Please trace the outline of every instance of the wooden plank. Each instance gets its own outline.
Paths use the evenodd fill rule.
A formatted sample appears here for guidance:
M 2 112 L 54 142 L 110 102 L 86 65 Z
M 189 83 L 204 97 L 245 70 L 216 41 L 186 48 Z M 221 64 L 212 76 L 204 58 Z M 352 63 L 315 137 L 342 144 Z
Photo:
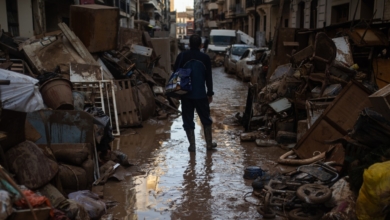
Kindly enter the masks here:
M 294 46 L 298 47 L 299 46 L 299 42 L 290 42 L 284 41 L 283 44 L 285 46 Z
M 142 122 L 140 115 L 139 108 L 138 108 L 134 99 L 131 85 L 131 81 L 129 79 L 126 79 L 122 80 L 116 80 L 115 83 L 120 90 L 116 91 L 118 92 L 116 93 L 121 95 L 117 95 L 117 105 L 120 106 L 120 111 L 118 111 L 120 118 L 121 118 L 120 123 L 120 127 L 126 127 L 137 126 L 141 124 Z
M 98 63 L 93 57 L 85 46 L 81 41 L 69 28 L 65 23 L 59 23 L 58 25 L 66 37 L 74 48 L 79 54 L 88 64 L 92 64 L 99 65 Z
M 156 101 L 161 104 L 173 110 L 178 113 L 181 113 L 181 111 L 179 111 L 179 110 L 172 107 L 173 106 L 168 105 L 165 103 L 161 101 L 155 97 L 155 101 Z
M 283 44 L 284 41 L 288 42 L 292 42 L 296 40 L 295 35 L 296 29 L 292 28 L 280 28 L 277 40 L 278 42 L 274 52 L 272 52 L 276 54 L 271 54 L 270 63 L 269 68 L 267 74 L 267 81 L 271 77 L 277 67 L 284 64 L 289 63 L 290 63 L 290 57 L 286 55 L 291 55 L 294 48 L 295 47 L 284 47 Z
M 372 106 L 368 97 L 370 93 L 366 88 L 356 81 L 351 81 L 342 91 L 332 103 L 317 120 L 299 141 L 293 150 L 301 159 L 305 159 L 313 157 L 315 152 L 327 152 L 330 146 L 324 142 L 327 141 L 341 138 L 347 134 L 349 129 L 352 129 L 359 115 L 364 108 Z

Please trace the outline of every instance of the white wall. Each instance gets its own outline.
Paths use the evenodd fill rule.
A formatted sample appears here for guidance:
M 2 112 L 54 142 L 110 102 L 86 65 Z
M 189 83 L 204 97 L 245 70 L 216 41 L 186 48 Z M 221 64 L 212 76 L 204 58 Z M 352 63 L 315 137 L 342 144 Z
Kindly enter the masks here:
M 33 20 L 32 9 L 31 0 L 18 0 L 18 14 L 19 28 L 19 32 L 20 36 L 25 37 L 30 37 L 34 35 L 33 26 Z
M 6 0 L 0 0 L 0 23 L 1 29 L 4 29 L 7 33 L 8 31 L 8 24 L 7 17 L 6 4 Z

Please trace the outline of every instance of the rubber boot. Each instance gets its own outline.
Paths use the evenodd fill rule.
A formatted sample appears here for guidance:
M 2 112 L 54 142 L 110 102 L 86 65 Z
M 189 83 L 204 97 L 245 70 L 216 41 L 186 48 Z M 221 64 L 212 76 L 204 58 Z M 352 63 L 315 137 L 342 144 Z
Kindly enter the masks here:
M 204 126 L 204 133 L 206 142 L 206 146 L 207 150 L 214 150 L 217 146 L 218 145 L 214 142 L 212 142 L 212 130 L 211 126 Z
M 196 150 L 195 137 L 194 130 L 192 129 L 188 130 L 186 130 L 186 134 L 189 142 L 190 144 L 189 148 L 188 146 L 188 151 L 191 152 L 195 152 Z

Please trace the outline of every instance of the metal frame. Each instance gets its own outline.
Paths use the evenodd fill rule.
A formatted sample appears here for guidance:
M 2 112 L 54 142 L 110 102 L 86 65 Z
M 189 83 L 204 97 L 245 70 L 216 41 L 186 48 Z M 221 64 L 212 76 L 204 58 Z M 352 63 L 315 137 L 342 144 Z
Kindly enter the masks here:
M 88 97 L 90 102 L 98 107 L 102 108 L 103 111 L 109 116 L 110 120 L 110 124 L 113 129 L 113 136 L 120 136 L 120 132 L 118 116 L 116 101 L 115 86 L 113 80 L 97 80 L 99 81 L 81 82 L 72 82 L 74 90 L 84 92 L 90 93 L 90 97 L 86 96 Z M 100 102 L 95 102 L 95 95 L 97 88 L 99 94 Z M 114 112 L 111 112 L 111 103 Z M 114 114 L 114 123 L 113 120 L 112 113 Z M 105 100 L 107 101 L 107 105 L 105 105 Z M 115 133 L 114 130 L 114 124 L 115 126 Z M 101 105 L 95 105 L 99 103 Z M 107 111 L 106 112 L 106 107 L 107 106 Z M 111 94 L 110 91 L 108 91 L 111 90 Z M 109 100 L 112 99 L 112 101 Z

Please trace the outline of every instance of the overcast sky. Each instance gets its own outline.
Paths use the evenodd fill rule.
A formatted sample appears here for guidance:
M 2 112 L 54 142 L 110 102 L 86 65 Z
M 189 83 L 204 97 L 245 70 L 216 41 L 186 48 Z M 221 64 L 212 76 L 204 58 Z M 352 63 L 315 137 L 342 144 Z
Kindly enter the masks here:
M 178 12 L 184 12 L 186 10 L 186 6 L 190 6 L 192 9 L 194 5 L 194 1 L 192 0 L 174 0 L 175 11 L 176 10 Z

